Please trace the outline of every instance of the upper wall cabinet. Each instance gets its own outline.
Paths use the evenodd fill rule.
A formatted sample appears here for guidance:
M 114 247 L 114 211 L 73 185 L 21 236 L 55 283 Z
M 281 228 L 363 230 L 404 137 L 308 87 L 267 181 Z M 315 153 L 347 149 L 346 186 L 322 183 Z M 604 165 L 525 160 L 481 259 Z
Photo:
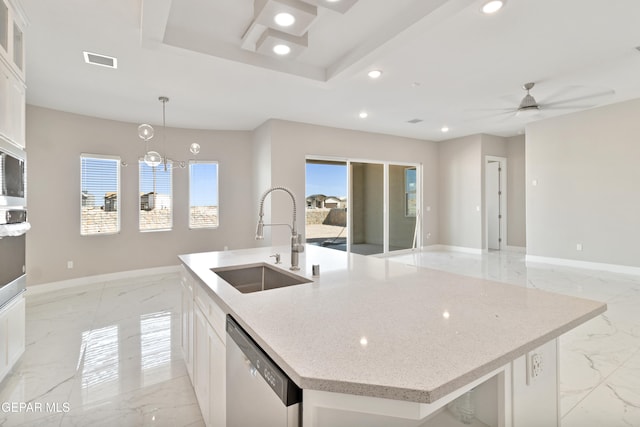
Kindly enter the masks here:
M 16 0 L 0 0 L 0 137 L 16 145 L 21 148 L 25 148 L 25 111 L 26 99 L 24 66 L 25 62 L 24 32 L 25 22 L 22 14 L 18 12 Z
M 23 14 L 19 12 L 20 9 L 17 4 L 16 0 L 0 0 L 0 55 L 18 76 L 24 82 L 25 56 L 24 31 L 26 24 Z

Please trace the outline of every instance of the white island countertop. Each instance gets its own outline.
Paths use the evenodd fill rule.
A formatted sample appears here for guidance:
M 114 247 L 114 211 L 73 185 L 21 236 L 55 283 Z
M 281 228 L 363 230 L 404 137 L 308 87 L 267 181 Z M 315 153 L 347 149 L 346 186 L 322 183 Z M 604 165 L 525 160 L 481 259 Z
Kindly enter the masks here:
M 300 255 L 300 275 L 314 280 L 310 283 L 253 293 L 242 294 L 210 270 L 212 268 L 265 262 L 274 265 L 270 254 L 282 253 L 283 264 L 276 266 L 289 271 L 289 247 L 283 247 L 200 253 L 179 256 L 185 266 L 211 290 L 210 294 L 219 305 L 233 316 L 300 388 L 426 403 L 430 403 L 497 369 L 605 311 L 604 303 L 408 265 L 381 258 L 360 256 L 306 244 L 306 251 Z M 312 278 L 312 264 L 320 264 L 320 277 Z

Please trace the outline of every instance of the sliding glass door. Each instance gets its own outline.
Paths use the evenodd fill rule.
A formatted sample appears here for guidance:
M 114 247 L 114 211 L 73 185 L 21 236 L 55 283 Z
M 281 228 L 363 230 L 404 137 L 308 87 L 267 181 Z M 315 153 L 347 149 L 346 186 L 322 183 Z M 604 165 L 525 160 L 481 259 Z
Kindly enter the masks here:
M 417 218 L 417 168 L 400 165 L 389 165 L 389 183 L 388 187 L 389 201 L 389 251 L 401 250 L 413 248 L 416 243 L 417 237 L 416 216 Z
M 416 164 L 396 164 L 345 159 L 335 160 L 307 159 L 306 170 L 306 241 L 309 243 L 365 255 L 375 255 L 419 247 L 420 166 Z
M 350 250 L 355 253 L 366 255 L 379 254 L 384 253 L 384 164 L 350 162 L 351 190 L 350 198 L 351 216 Z

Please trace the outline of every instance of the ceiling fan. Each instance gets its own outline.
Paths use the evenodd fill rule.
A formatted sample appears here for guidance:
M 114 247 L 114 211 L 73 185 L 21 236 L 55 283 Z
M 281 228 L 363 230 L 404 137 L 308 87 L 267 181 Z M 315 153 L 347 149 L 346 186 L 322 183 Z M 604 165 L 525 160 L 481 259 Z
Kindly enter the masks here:
M 580 90 L 581 86 L 569 86 L 548 97 L 548 101 L 544 102 L 538 102 L 531 92 L 535 85 L 535 82 L 528 82 L 521 87 L 527 92 L 516 108 L 509 108 L 495 109 L 492 111 L 499 111 L 498 116 L 505 115 L 507 119 L 509 116 L 526 117 L 534 116 L 542 111 L 555 110 L 579 110 L 595 107 L 599 102 L 594 102 L 587 104 L 579 102 L 583 101 L 592 100 L 615 94 L 613 90 L 607 90 L 591 93 L 578 95 L 564 99 L 554 100 L 559 96 L 571 91 L 575 92 Z

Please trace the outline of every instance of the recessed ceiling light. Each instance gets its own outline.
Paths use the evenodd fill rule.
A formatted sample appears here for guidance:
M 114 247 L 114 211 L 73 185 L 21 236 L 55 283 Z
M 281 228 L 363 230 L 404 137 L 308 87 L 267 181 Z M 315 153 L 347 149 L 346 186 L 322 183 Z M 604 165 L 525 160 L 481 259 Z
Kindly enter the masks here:
M 372 79 L 376 79 L 380 77 L 382 75 L 382 71 L 378 70 L 372 70 L 368 72 L 368 76 Z
M 482 7 L 482 12 L 485 14 L 491 14 L 495 13 L 501 9 L 504 5 L 505 4 L 505 0 L 493 0 L 486 2 Z
M 359 117 L 363 119 L 368 117 L 368 113 L 365 111 L 363 111 L 359 113 Z
M 341 0 L 326 0 L 327 2 L 332 3 L 338 2 Z
M 274 20 L 278 25 L 284 27 L 288 27 L 294 24 L 295 20 L 295 17 L 291 14 L 286 12 L 282 12 L 275 15 Z
M 283 44 L 278 44 L 273 47 L 273 52 L 277 54 L 278 55 L 287 55 L 291 52 L 291 48 L 287 45 Z
M 449 130 L 450 129 L 446 126 L 444 126 L 441 128 L 441 132 L 443 133 L 447 133 Z

